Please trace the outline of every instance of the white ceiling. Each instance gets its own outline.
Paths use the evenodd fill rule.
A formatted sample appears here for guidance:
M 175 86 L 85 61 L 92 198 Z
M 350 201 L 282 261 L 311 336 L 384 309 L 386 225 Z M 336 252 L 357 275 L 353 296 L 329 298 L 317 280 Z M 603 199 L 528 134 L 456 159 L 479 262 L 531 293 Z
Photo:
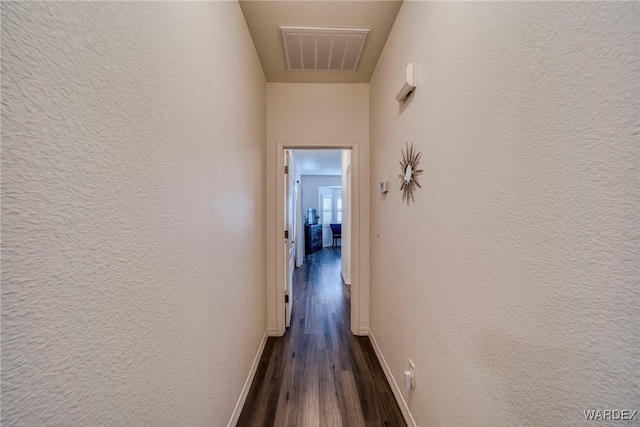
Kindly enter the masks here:
M 292 150 L 295 159 L 301 175 L 341 175 L 341 150 L 337 149 L 326 149 L 324 150 Z
M 268 82 L 343 83 L 365 83 L 369 82 L 403 0 L 371 0 L 361 1 L 339 0 L 240 0 L 241 7 Z M 287 71 L 281 38 L 279 30 L 280 26 L 340 27 L 371 29 L 370 33 L 363 51 L 359 67 L 356 72 L 334 71 Z

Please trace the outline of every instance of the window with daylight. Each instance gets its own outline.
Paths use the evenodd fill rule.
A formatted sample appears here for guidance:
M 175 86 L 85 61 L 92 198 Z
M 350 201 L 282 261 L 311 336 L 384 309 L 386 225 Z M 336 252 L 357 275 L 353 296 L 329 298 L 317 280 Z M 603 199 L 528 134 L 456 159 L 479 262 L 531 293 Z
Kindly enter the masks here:
M 332 223 L 342 223 L 343 219 L 343 211 L 342 188 L 337 186 L 320 186 L 319 191 L 318 200 L 320 208 L 319 211 L 321 223 L 327 226 Z
M 323 194 L 322 197 L 322 223 L 325 224 L 330 224 L 332 221 L 332 196 Z

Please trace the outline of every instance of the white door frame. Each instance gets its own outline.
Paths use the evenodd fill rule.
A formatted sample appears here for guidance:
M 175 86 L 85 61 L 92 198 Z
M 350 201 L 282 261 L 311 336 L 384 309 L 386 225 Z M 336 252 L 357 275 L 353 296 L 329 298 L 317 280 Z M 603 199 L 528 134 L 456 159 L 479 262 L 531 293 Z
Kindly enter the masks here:
M 268 203 L 267 218 L 267 327 L 270 336 L 281 336 L 285 333 L 284 276 L 284 198 L 284 149 L 350 149 L 352 178 L 350 194 L 352 226 L 351 241 L 352 279 L 351 288 L 351 330 L 354 335 L 368 335 L 369 328 L 368 255 L 368 197 L 363 197 L 361 182 L 361 158 L 362 152 L 359 141 L 349 141 L 287 140 L 275 142 L 274 150 L 267 155 L 267 200 L 273 196 L 273 204 Z

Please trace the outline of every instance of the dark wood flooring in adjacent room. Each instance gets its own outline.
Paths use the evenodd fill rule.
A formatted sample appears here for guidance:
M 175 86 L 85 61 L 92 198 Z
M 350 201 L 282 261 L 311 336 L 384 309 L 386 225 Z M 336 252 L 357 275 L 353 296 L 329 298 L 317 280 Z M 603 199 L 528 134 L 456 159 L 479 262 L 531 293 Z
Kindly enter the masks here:
M 340 248 L 326 248 L 306 257 L 305 266 L 295 270 L 293 308 L 291 326 L 283 337 L 269 337 L 237 426 L 366 426 L 407 426 L 368 338 L 353 336 L 350 330 L 350 294 L 340 277 Z

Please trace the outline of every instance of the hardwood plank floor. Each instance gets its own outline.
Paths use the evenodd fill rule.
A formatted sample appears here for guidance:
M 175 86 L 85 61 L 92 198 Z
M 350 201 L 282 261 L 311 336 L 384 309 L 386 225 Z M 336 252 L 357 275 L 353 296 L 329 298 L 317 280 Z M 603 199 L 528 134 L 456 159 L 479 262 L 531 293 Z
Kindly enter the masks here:
M 269 337 L 237 426 L 293 426 L 361 426 L 370 427 L 377 426 L 400 427 L 406 425 L 368 338 L 353 336 L 350 330 L 350 291 L 342 282 L 340 274 L 340 248 L 328 247 L 306 257 L 304 266 L 295 270 L 293 289 L 293 306 L 291 326 L 283 337 Z

